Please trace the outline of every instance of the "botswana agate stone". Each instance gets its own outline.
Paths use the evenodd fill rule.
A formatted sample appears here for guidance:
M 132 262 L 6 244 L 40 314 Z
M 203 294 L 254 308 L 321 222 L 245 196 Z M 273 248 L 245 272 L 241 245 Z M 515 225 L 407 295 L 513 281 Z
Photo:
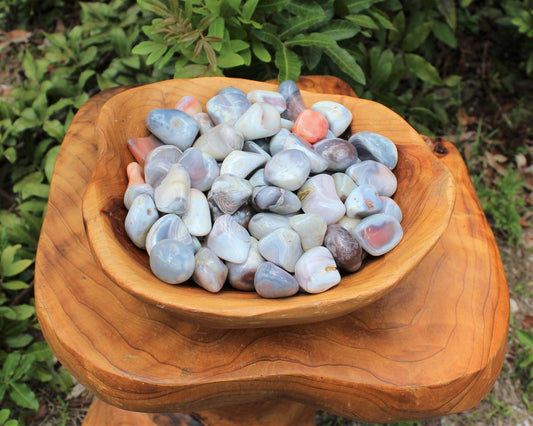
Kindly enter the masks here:
M 246 95 L 236 92 L 225 92 L 221 93 L 220 93 L 209 100 L 206 105 L 206 109 L 213 122 L 217 125 L 223 123 L 230 125 L 233 125 L 251 105 L 250 101 L 246 97 Z
M 332 254 L 326 247 L 319 246 L 311 249 L 305 252 L 296 263 L 295 268 L 295 277 L 301 287 L 308 293 L 320 293 L 329 289 L 340 283 L 341 277 Z
M 361 268 L 363 251 L 361 246 L 357 239 L 353 236 L 343 227 L 337 224 L 328 225 L 324 240 L 324 245 L 331 253 L 338 267 L 347 272 L 355 272 Z
M 167 214 L 160 217 L 151 227 L 147 235 L 145 247 L 148 254 L 150 255 L 152 248 L 161 241 L 168 239 L 176 240 L 194 252 L 194 245 L 192 237 L 186 225 L 180 216 L 173 214 Z
M 185 282 L 193 275 L 195 268 L 195 263 L 194 252 L 177 240 L 166 239 L 155 245 L 152 249 L 150 257 L 150 266 L 154 275 L 163 281 L 169 284 L 179 284 Z
M 265 298 L 280 298 L 292 296 L 298 292 L 299 288 L 298 281 L 289 273 L 280 267 L 270 262 L 264 262 L 258 267 L 254 277 L 254 287 L 256 292 L 261 296 Z
M 126 216 L 125 223 L 125 229 L 128 236 L 135 245 L 140 248 L 145 248 L 146 238 L 149 231 L 152 226 L 158 219 L 159 215 L 152 197 L 146 193 L 142 193 L 134 200 Z
M 395 192 L 397 188 L 397 181 L 396 177 L 390 169 L 383 164 L 373 160 L 365 160 L 350 166 L 346 169 L 345 173 L 352 178 L 357 185 L 370 184 L 376 187 L 379 195 L 391 197 Z
M 328 122 L 330 131 L 332 132 L 333 136 L 338 137 L 346 131 L 352 120 L 352 114 L 344 105 L 334 102 L 325 100 L 317 102 L 311 106 L 311 109 L 320 113 L 325 117 Z
M 313 147 L 316 152 L 328 161 L 328 170 L 338 172 L 342 172 L 351 165 L 359 160 L 356 148 L 353 145 L 342 139 L 336 138 L 327 138 L 315 143 Z
M 398 154 L 396 146 L 392 141 L 383 135 L 367 131 L 360 131 L 350 137 L 348 141 L 350 143 L 357 149 L 360 160 L 374 160 L 386 165 L 391 170 L 395 168 L 398 160 Z
M 401 226 L 397 219 L 392 216 L 382 213 L 378 213 L 365 218 L 354 228 L 354 235 L 361 245 L 363 249 L 371 255 L 375 256 L 379 256 L 384 254 L 391 250 L 400 242 L 403 236 L 403 231 Z
M 172 109 L 155 109 L 150 112 L 147 117 L 146 122 L 148 129 L 159 139 L 166 144 L 174 145 L 183 150 L 191 146 L 195 139 L 199 131 L 199 126 L 196 120 L 183 111 Z
M 299 189 L 308 177 L 310 172 L 311 166 L 310 162 L 305 154 L 298 150 L 293 149 L 289 149 L 278 152 L 266 163 L 264 170 L 264 177 L 266 181 L 273 185 L 292 191 Z
M 171 166 L 179 160 L 183 152 L 177 147 L 173 145 L 162 145 L 154 149 L 148 154 L 144 168 L 144 176 L 146 183 L 151 185 L 153 188 L 157 187 L 167 174 Z
M 260 239 L 258 243 L 258 247 L 259 251 L 264 258 L 290 272 L 294 272 L 294 268 L 297 261 L 303 253 L 299 236 L 295 231 L 289 228 L 281 227 L 271 232 Z

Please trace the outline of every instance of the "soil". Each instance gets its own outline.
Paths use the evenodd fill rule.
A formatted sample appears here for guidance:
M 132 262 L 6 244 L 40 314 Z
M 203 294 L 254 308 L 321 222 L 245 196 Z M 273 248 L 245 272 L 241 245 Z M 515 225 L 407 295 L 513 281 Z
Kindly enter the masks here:
M 487 80 L 492 59 L 487 54 L 488 45 L 464 42 L 464 59 L 458 68 L 465 76 L 466 87 L 470 87 L 472 93 L 468 102 L 456 112 L 456 120 L 445 137 L 456 144 L 462 152 L 472 174 L 478 176 L 490 187 L 495 188 L 495 183 L 508 173 L 509 167 L 517 171 L 524 183 L 518 194 L 526 206 L 521 213 L 522 234 L 518 244 L 509 244 L 507 234 L 495 232 L 504 266 L 509 287 L 511 302 L 511 321 L 509 342 L 503 368 L 491 393 L 475 407 L 468 411 L 436 419 L 430 419 L 417 423 L 423 426 L 452 425 L 533 425 L 533 412 L 524 400 L 533 399 L 526 392 L 528 377 L 516 366 L 524 350 L 516 338 L 516 329 L 530 331 L 533 326 L 533 116 L 533 100 L 524 98 L 524 87 L 531 88 L 531 81 L 516 82 L 516 89 L 525 105 L 503 87 L 498 90 L 487 90 L 487 86 L 479 83 Z M 44 388 L 36 391 L 41 404 L 39 411 L 26 421 L 30 426 L 81 425 L 93 397 L 81 384 L 76 384 L 69 394 L 60 398 L 52 389 Z M 22 32 L 0 33 L 0 96 L 8 94 L 21 79 L 20 68 L 20 53 L 31 38 L 31 33 Z M 319 411 L 316 418 L 316 425 L 365 425 Z M 489 222 L 494 224 L 494 218 L 488 216 Z

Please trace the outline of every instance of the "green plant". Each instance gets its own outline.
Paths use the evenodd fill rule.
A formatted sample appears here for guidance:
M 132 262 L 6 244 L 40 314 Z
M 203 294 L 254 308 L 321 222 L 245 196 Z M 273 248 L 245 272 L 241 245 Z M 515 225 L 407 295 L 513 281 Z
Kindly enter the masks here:
M 487 412 L 484 416 L 487 420 L 495 416 L 506 418 L 511 416 L 513 412 L 513 408 L 512 406 L 501 401 L 489 394 L 489 399 L 492 405 L 492 409 Z
M 523 400 L 527 407 L 531 409 L 531 402 L 528 397 L 533 389 L 533 330 L 529 330 L 516 329 L 516 338 L 520 348 L 520 353 L 516 362 L 516 367 L 518 368 L 519 376 L 524 388 Z
M 25 0 L 0 0 L 0 28 L 7 30 L 15 29 L 15 23 L 20 30 L 20 27 L 26 27 L 40 21 L 40 24 L 48 27 L 53 24 L 55 18 L 65 5 L 63 0 L 45 0 L 41 1 Z
M 517 171 L 510 167 L 504 175 L 494 182 L 494 187 L 490 187 L 487 183 L 482 180 L 482 175 L 473 176 L 474 183 L 484 211 L 494 222 L 495 229 L 506 235 L 509 244 L 518 244 L 522 233 L 522 228 L 520 224 L 520 219 L 521 215 L 524 211 L 525 207 L 521 192 L 523 185 L 523 179 Z
M 511 19 L 511 22 L 517 29 L 520 34 L 523 34 L 530 39 L 529 46 L 533 46 L 533 1 L 515 1 L 513 2 L 509 1 L 503 4 L 507 12 Z M 526 74 L 533 77 L 533 51 L 529 50 L 529 55 L 524 61 L 524 66 Z
M 447 109 L 456 104 L 459 91 L 460 78 L 441 66 L 448 75 L 444 78 L 432 63 L 437 61 L 439 49 L 456 47 L 455 31 L 457 23 L 454 1 L 411 2 L 406 5 L 394 0 L 370 0 L 364 1 L 342 0 L 324 2 L 277 0 L 212 0 L 208 1 L 190 0 L 178 1 L 138 0 L 139 7 L 152 19 L 151 24 L 143 26 L 143 31 L 148 38 L 135 46 L 132 52 L 146 56 L 147 64 L 153 64 L 170 77 L 181 78 L 211 75 L 221 75 L 265 79 L 277 77 L 279 81 L 290 79 L 295 80 L 302 74 L 331 74 L 340 76 L 351 84 L 362 97 L 378 100 L 399 112 L 421 127 L 423 123 L 444 123 L 448 120 Z M 430 125 L 422 127 L 428 133 Z
M 38 409 L 38 400 L 31 390 L 35 383 L 45 383 L 59 393 L 66 392 L 72 384 L 71 376 L 64 369 L 56 370 L 52 353 L 40 335 L 31 293 L 33 282 L 33 264 L 41 225 L 44 216 L 54 163 L 62 140 L 75 113 L 99 87 L 105 88 L 121 84 L 136 84 L 155 80 L 140 57 L 131 54 L 131 48 L 140 33 L 140 15 L 136 6 L 125 0 L 114 0 L 108 4 L 98 3 L 80 3 L 80 23 L 64 33 L 45 33 L 40 36 L 46 38 L 46 44 L 29 45 L 23 54 L 21 66 L 25 80 L 0 101 L 0 168 L 2 175 L 2 206 L 0 210 L 0 360 L 3 366 L 0 383 L 0 400 L 3 406 L 9 407 L 11 416 L 19 417 L 25 412 Z
M 9 409 L 5 408 L 4 409 L 0 409 L 0 425 L 3 426 L 18 426 L 19 422 L 17 420 L 13 419 L 9 419 L 11 412 Z

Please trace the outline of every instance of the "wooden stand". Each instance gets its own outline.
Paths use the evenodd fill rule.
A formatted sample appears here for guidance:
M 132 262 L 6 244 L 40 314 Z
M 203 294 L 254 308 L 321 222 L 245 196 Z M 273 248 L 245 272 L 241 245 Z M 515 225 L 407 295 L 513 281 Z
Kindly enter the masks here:
M 53 177 L 47 213 L 41 233 L 36 262 L 35 291 L 37 314 L 45 337 L 61 363 L 99 399 L 90 409 L 84 425 L 219 424 L 312 424 L 315 408 L 367 422 L 388 422 L 428 418 L 466 410 L 477 404 L 491 389 L 502 365 L 506 345 L 509 314 L 509 296 L 499 252 L 460 155 L 450 142 L 429 140 L 437 158 L 451 170 L 457 185 L 457 199 L 450 225 L 433 250 L 392 292 L 371 305 L 343 317 L 313 324 L 258 329 L 224 330 L 204 327 L 179 319 L 120 290 L 97 266 L 86 238 L 81 211 L 81 200 L 93 168 L 97 150 L 93 124 L 103 103 L 123 88 L 102 93 L 92 98 L 76 115 L 60 150 Z M 298 84 L 305 89 L 354 95 L 341 80 L 329 77 L 305 77 Z M 183 412 L 196 414 L 188 416 L 132 413 L 128 411 L 151 413 Z

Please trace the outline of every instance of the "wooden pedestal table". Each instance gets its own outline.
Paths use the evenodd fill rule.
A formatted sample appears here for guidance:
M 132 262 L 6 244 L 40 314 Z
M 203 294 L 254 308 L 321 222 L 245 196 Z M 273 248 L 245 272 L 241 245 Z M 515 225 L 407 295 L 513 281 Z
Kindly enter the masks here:
M 472 408 L 490 391 L 500 370 L 506 347 L 509 312 L 507 285 L 495 240 L 484 216 L 464 164 L 457 150 L 447 141 L 431 141 L 436 156 L 451 170 L 457 185 L 457 200 L 449 228 L 425 259 L 394 290 L 380 300 L 349 315 L 319 323 L 271 328 L 228 330 L 208 328 L 179 319 L 122 291 L 101 271 L 91 253 L 84 228 L 81 210 L 82 197 L 94 166 L 97 149 L 93 124 L 103 103 L 121 88 L 94 96 L 75 116 L 58 156 L 37 254 L 35 288 L 37 314 L 45 337 L 61 363 L 98 398 L 86 417 L 85 425 L 124 424 L 183 424 L 178 414 L 141 414 L 187 412 L 206 425 L 243 424 L 313 424 L 313 411 L 320 409 L 350 418 L 373 422 L 388 422 L 439 416 Z M 308 89 L 353 94 L 341 80 L 323 77 L 302 78 L 300 86 Z

